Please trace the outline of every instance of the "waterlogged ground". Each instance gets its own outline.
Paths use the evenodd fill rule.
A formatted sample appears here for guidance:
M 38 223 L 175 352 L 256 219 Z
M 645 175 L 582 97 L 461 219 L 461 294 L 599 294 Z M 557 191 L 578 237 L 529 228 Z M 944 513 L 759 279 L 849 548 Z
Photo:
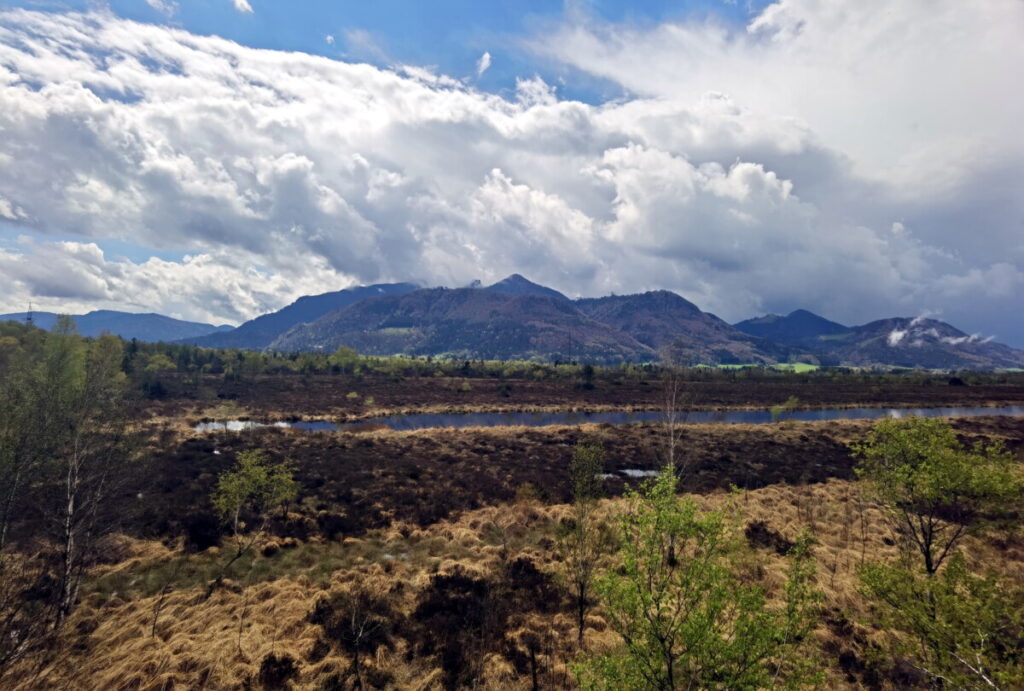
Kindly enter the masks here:
M 381 427 L 401 431 L 437 428 L 453 428 L 517 426 L 538 427 L 558 425 L 658 423 L 666 417 L 661 411 L 614 411 L 592 412 L 563 411 L 557 412 L 446 413 L 401 414 L 367 419 L 356 423 L 336 423 L 326 420 L 263 423 L 247 420 L 207 421 L 194 426 L 195 432 L 231 431 L 235 432 L 267 426 L 312 431 L 348 431 L 371 427 Z M 774 414 L 769 410 L 737 410 L 693 411 L 679 414 L 680 422 L 692 424 L 764 424 L 790 420 L 800 421 L 871 420 L 914 416 L 935 417 L 1024 416 L 1024 405 L 1005 406 L 971 406 L 922 408 L 831 408 L 789 411 Z
M 570 461 L 579 440 L 597 441 L 605 448 L 603 518 L 611 526 L 621 493 L 644 482 L 664 464 L 667 441 L 659 382 L 600 382 L 589 392 L 566 382 L 472 381 L 411 379 L 401 382 L 322 376 L 209 386 L 150 404 L 151 445 L 142 456 L 147 467 L 117 490 L 130 498 L 118 519 L 121 536 L 92 575 L 69 631 L 78 637 L 61 663 L 50 668 L 42 686 L 57 688 L 251 687 L 267 661 L 284 655 L 293 663 L 296 688 L 351 688 L 352 657 L 325 641 L 310 616 L 325 593 L 362 581 L 383 587 L 396 609 L 396 641 L 364 659 L 369 686 L 443 688 L 439 639 L 465 670 L 485 658 L 488 665 L 472 668 L 485 688 L 531 688 L 570 688 L 576 638 L 562 589 L 558 538 L 569 519 Z M 815 635 L 829 688 L 907 687 L 906 677 L 874 660 L 879 632 L 859 591 L 856 570 L 867 559 L 896 556 L 883 516 L 855 483 L 851 448 L 881 415 L 954 415 L 951 422 L 963 442 L 1000 441 L 1024 460 L 1024 386 L 883 385 L 883 379 L 855 385 L 788 379 L 776 383 L 694 382 L 687 406 L 727 409 L 689 414 L 676 447 L 675 461 L 683 470 L 683 488 L 711 508 L 736 500 L 749 550 L 737 564 L 742 578 L 776 597 L 787 565 L 779 550 L 806 527 L 813 533 L 824 609 Z M 252 448 L 293 466 L 301 500 L 273 516 L 260 547 L 233 564 L 221 589 L 203 595 L 225 560 L 224 528 L 209 500 L 219 475 Z M 1016 533 L 966 543 L 972 568 L 998 567 L 1012 579 L 1024 575 L 1024 541 Z M 443 623 L 426 617 L 424 603 L 480 606 L 460 589 L 498 595 L 486 600 L 489 655 L 479 655 L 480 631 L 459 623 L 443 636 Z M 598 651 L 617 642 L 598 609 L 587 621 L 586 646 Z M 774 425 L 768 408 L 793 395 L 809 410 L 791 411 Z M 524 643 L 521 633 L 545 631 L 539 650 Z M 219 421 L 196 430 L 199 419 Z M 333 420 L 362 420 L 339 426 Z
M 263 427 L 240 432 L 197 433 L 170 428 L 153 438 L 152 464 L 144 485 L 127 491 L 140 494 L 138 531 L 144 536 L 186 533 L 185 518 L 206 515 L 216 525 L 208 499 L 219 473 L 231 466 L 240 451 L 261 447 L 277 460 L 291 460 L 304 497 L 315 497 L 286 531 L 297 535 L 358 535 L 398 519 L 425 526 L 459 512 L 514 499 L 521 493 L 534 494 L 546 504 L 570 500 L 569 465 L 575 443 L 583 439 L 599 441 L 606 448 L 607 493 L 617 495 L 635 480 L 628 471 L 658 469 L 664 463 L 665 427 L 654 422 L 629 425 L 593 424 L 567 426 L 430 429 L 402 432 L 382 428 L 314 435 L 287 428 Z M 871 426 L 870 420 L 837 420 L 814 422 L 787 421 L 774 425 L 732 424 L 689 424 L 683 430 L 676 461 L 686 466 L 685 490 L 701 492 L 725 490 L 732 486 L 751 489 L 777 483 L 800 484 L 823 482 L 830 478 L 854 479 L 850 442 L 859 441 Z M 1024 417 L 988 416 L 952 420 L 963 440 L 1000 439 L 1019 455 L 1024 447 Z

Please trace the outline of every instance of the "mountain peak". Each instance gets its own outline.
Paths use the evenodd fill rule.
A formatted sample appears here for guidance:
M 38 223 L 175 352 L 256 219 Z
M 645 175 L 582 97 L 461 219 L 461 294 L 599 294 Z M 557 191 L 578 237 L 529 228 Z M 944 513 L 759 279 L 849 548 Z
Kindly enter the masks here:
M 518 273 L 514 273 L 492 285 L 487 286 L 486 290 L 519 296 L 532 295 L 552 297 L 562 300 L 569 300 L 566 296 L 555 290 L 535 283 L 527 279 Z
M 831 336 L 848 332 L 850 328 L 829 320 L 805 309 L 796 309 L 784 317 L 772 314 L 745 320 L 734 325 L 737 329 L 751 335 L 789 345 L 802 346 L 817 342 L 822 336 Z

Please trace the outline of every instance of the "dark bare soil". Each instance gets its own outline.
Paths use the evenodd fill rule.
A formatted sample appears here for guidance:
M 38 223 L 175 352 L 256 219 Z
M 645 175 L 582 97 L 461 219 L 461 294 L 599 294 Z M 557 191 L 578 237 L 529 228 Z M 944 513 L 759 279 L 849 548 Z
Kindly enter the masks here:
M 126 529 L 141 536 L 166 538 L 201 529 L 216 529 L 208 498 L 218 473 L 230 466 L 239 450 L 263 448 L 276 458 L 292 460 L 305 499 L 288 520 L 279 520 L 272 530 L 282 536 L 304 538 L 315 535 L 333 538 L 355 535 L 399 521 L 425 526 L 459 512 L 506 501 L 527 492 L 550 504 L 569 501 L 568 467 L 575 443 L 583 437 L 600 439 L 607 452 L 608 494 L 620 494 L 631 481 L 617 472 L 624 469 L 656 469 L 664 462 L 665 430 L 659 425 L 645 425 L 527 428 L 523 427 L 451 430 L 439 429 L 414 432 L 316 433 L 274 429 L 184 437 L 169 429 L 155 446 L 146 486 L 127 488 L 137 510 L 126 515 Z M 772 425 L 692 425 L 685 428 L 676 461 L 684 467 L 684 490 L 706 492 L 737 486 L 752 489 L 779 483 L 801 484 L 818 483 L 831 478 L 851 478 L 854 461 L 846 444 L 862 436 L 871 423 L 834 421 Z M 1024 455 L 1024 418 L 989 417 L 957 420 L 955 426 L 967 441 L 983 438 L 1000 438 L 1019 455 Z
M 307 416 L 364 417 L 385 410 L 580 408 L 658 409 L 663 405 L 664 389 L 659 379 L 598 378 L 588 390 L 572 379 L 535 380 L 523 379 L 423 377 L 398 378 L 323 374 L 319 375 L 270 375 L 243 382 L 223 382 L 219 377 L 209 377 L 196 387 L 181 380 L 168 381 L 169 397 L 151 403 L 152 414 L 174 416 L 231 399 L 257 416 Z M 912 377 L 827 377 L 790 375 L 786 376 L 721 378 L 684 382 L 682 404 L 695 408 L 767 408 L 795 396 L 803 407 L 904 406 L 934 407 L 1024 403 L 1024 384 L 949 386 L 947 377 L 916 378 Z

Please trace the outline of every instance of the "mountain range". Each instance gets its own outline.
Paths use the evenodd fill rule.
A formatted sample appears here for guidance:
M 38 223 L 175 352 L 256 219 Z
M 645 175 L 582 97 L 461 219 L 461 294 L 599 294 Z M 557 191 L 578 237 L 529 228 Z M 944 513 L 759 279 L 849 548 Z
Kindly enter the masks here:
M 858 326 L 846 326 L 801 309 L 784 316 L 770 315 L 729 324 L 674 293 L 662 290 L 638 294 L 574 299 L 515 274 L 492 285 L 457 288 L 423 288 L 411 283 L 377 284 L 303 297 L 278 311 L 257 317 L 233 329 L 171 319 L 167 317 L 103 311 L 74 317 L 85 336 L 107 331 L 129 338 L 183 342 L 209 347 L 283 351 L 333 351 L 343 344 L 367 355 L 428 355 L 480 359 L 574 360 L 597 363 L 648 362 L 666 359 L 684 364 L 767 364 L 796 361 L 825 365 L 917 367 L 935 369 L 1024 368 L 1024 352 L 963 332 L 944 322 L 919 317 L 882 319 Z M 57 317 L 49 313 L 35 313 L 36 324 L 48 328 Z M 25 319 L 23 315 L 2 315 L 0 319 Z
M 173 341 L 232 331 L 232 326 L 215 326 L 210 324 L 185 321 L 153 313 L 142 314 L 108 310 L 98 310 L 82 315 L 70 315 L 76 326 L 78 333 L 85 336 L 94 337 L 104 333 L 111 333 L 127 340 L 135 339 L 148 342 Z M 43 329 L 51 330 L 58 320 L 58 314 L 50 312 L 39 312 L 33 311 L 30 316 L 34 324 Z M 29 317 L 29 313 L 0 314 L 0 321 L 14 321 L 25 322 Z
M 662 290 L 632 295 L 574 299 L 515 274 L 488 287 L 409 289 L 406 283 L 398 294 L 374 296 L 325 313 L 315 320 L 296 324 L 276 337 L 266 347 L 279 351 L 332 350 L 343 344 L 367 354 L 408 354 L 493 359 L 569 359 L 601 363 L 654 361 L 665 358 L 681 363 L 734 364 L 792 362 L 832 365 L 991 369 L 1024 367 L 1024 352 L 964 333 L 945 323 L 929 319 L 893 318 L 850 327 L 800 309 L 786 316 L 769 315 L 731 325 L 672 292 Z

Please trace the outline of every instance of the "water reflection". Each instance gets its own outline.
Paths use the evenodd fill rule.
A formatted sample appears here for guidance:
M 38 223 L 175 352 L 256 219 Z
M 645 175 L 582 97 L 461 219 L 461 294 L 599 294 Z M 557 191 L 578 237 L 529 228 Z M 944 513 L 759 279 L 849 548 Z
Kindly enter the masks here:
M 663 413 L 656 411 L 640 411 L 632 412 L 616 411 L 591 413 L 563 411 L 552 412 L 416 414 L 387 416 L 350 423 L 335 423 L 324 420 L 264 423 L 248 420 L 235 420 L 201 423 L 195 426 L 196 432 L 223 431 L 240 431 L 261 427 L 297 428 L 307 431 L 344 431 L 359 427 L 382 426 L 399 431 L 448 427 L 453 428 L 511 426 L 577 425 L 585 423 L 599 423 L 622 424 L 663 421 Z M 839 408 L 791 411 L 780 416 L 781 420 L 822 421 L 848 419 L 874 419 L 915 415 L 923 417 L 1024 416 L 1024 405 L 996 407 L 888 408 Z M 734 411 L 693 411 L 682 417 L 685 423 L 760 424 L 773 422 L 772 416 L 769 410 Z

